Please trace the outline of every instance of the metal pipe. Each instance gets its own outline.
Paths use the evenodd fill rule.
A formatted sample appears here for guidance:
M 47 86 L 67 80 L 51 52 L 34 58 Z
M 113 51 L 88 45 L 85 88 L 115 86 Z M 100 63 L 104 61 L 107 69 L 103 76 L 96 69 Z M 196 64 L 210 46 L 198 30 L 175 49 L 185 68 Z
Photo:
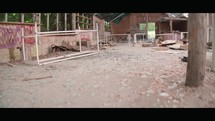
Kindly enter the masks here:
M 40 64 L 39 61 L 39 57 L 38 46 L 38 42 L 37 29 L 37 22 L 35 20 L 35 39 L 36 49 L 37 63 Z
M 24 62 L 26 60 L 25 55 L 25 50 L 24 37 L 24 29 L 22 28 L 21 30 L 21 34 L 22 38 L 21 36 L 22 40 L 22 46 L 23 58 Z
M 164 34 L 157 34 L 154 36 L 165 35 L 174 35 L 174 33 L 168 33 Z
M 77 35 L 79 33 L 64 33 L 60 34 L 50 34 L 42 35 L 38 35 L 36 36 L 42 37 L 47 36 L 60 35 Z M 24 38 L 31 38 L 35 36 L 33 35 L 29 35 L 31 36 L 24 36 Z
M 70 54 L 62 56 L 54 57 L 46 59 L 39 60 L 39 62 L 49 61 L 52 60 L 57 59 L 64 58 L 68 57 L 73 56 L 84 54 L 94 52 L 92 51 L 86 51 L 84 52 L 83 52 L 79 53 L 81 52 L 78 53 Z
M 123 13 L 119 15 L 110 21 L 111 22 L 123 15 L 125 14 Z
M 99 53 L 99 38 L 98 27 L 98 23 L 96 23 L 96 27 L 97 33 L 96 31 L 97 35 L 96 33 L 97 37 L 96 38 L 97 46 L 97 50 Z
M 120 35 L 118 36 L 123 35 L 130 35 L 128 34 L 109 34 L 115 36 Z
M 97 54 L 99 52 L 93 52 L 95 53 L 91 53 L 84 55 L 83 55 L 72 57 L 67 58 L 53 61 L 48 62 L 40 64 L 38 65 L 44 65 L 48 64 L 62 61 L 76 58 L 87 56 Z
M 81 42 L 80 32 L 78 35 L 79 44 L 79 48 L 80 52 L 82 51 Z M 80 26 L 78 27 L 79 29 L 80 31 Z
M 49 32 L 51 31 L 47 32 L 37 32 L 37 34 L 47 34 L 56 33 L 60 33 L 73 32 L 81 33 L 92 32 L 96 32 L 98 30 L 71 30 L 69 31 L 53 31 Z

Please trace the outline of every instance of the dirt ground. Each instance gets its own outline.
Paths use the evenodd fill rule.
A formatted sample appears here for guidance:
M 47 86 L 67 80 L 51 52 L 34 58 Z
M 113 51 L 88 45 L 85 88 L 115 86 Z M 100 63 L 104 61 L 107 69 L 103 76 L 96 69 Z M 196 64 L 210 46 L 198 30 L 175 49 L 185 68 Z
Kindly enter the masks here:
M 133 47 L 126 44 L 121 44 L 102 51 L 99 54 L 90 56 L 51 64 L 40 66 L 29 64 L 15 64 L 14 68 L 4 64 L 0 64 L 0 107 L 4 108 L 13 107 L 11 108 L 28 107 L 32 108 L 49 107 L 53 107 L 74 108 L 78 107 L 83 108 L 102 108 L 106 107 L 111 108 L 150 108 L 171 107 L 175 108 L 180 107 L 211 107 L 215 108 L 215 73 L 211 72 L 206 67 L 206 76 L 202 86 L 195 88 L 191 88 L 184 86 L 185 80 L 187 63 L 181 61 L 180 57 L 187 55 L 187 51 L 179 50 L 156 51 L 151 47 Z M 36 80 L 32 78 L 46 77 L 47 76 L 52 76 L 49 78 Z M 207 52 L 207 59 L 211 59 L 211 52 Z M 27 79 L 33 79 L 33 80 L 26 81 Z

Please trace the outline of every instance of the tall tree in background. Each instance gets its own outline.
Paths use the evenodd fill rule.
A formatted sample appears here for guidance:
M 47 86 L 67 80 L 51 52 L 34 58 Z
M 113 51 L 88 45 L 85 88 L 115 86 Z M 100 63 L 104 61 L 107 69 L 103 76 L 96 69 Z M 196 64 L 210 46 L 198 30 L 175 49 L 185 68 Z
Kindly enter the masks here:
M 188 61 L 186 77 L 186 83 L 184 83 L 188 86 L 195 87 L 201 85 L 203 80 L 204 80 L 205 75 L 206 57 L 206 47 L 207 29 L 207 14 L 205 13 L 189 13 L 188 24 L 188 38 L 189 42 L 188 55 Z

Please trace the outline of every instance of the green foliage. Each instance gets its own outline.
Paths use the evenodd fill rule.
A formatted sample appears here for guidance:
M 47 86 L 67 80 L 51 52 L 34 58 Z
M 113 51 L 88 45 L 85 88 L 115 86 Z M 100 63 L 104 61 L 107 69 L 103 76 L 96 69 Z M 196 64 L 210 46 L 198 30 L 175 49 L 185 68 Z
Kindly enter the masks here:
M 0 13 L 0 22 L 4 21 L 4 19 L 5 13 Z

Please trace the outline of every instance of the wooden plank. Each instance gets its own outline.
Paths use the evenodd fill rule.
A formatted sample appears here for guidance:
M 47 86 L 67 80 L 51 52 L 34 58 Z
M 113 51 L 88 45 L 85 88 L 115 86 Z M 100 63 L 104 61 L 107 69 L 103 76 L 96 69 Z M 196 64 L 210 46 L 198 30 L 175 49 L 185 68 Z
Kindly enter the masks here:
M 38 80 L 50 78 L 54 77 L 52 76 L 46 76 L 44 77 L 32 78 L 28 78 L 21 80 L 24 81 L 37 80 Z

